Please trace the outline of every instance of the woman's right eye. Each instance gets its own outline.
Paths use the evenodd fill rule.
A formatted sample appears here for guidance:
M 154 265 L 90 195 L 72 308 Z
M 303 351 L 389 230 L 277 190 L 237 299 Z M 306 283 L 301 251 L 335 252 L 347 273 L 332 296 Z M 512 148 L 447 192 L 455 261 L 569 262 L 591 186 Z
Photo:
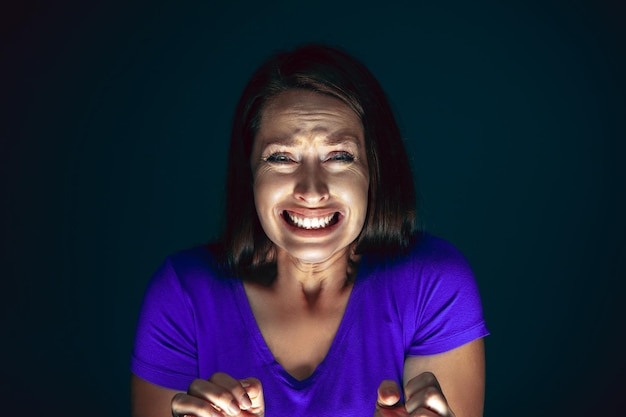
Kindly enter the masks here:
M 287 154 L 283 153 L 274 153 L 264 158 L 265 161 L 270 163 L 283 164 L 294 162 Z

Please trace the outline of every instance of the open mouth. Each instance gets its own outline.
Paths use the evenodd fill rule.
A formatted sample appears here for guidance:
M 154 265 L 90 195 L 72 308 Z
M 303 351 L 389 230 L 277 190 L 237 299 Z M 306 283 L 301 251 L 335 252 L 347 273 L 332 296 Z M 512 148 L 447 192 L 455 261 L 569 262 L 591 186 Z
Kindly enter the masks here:
M 301 217 L 285 210 L 283 212 L 283 217 L 289 225 L 300 228 L 308 230 L 319 229 L 323 229 L 332 226 L 338 222 L 339 218 L 339 213 L 337 212 L 330 214 L 326 216 L 318 217 Z

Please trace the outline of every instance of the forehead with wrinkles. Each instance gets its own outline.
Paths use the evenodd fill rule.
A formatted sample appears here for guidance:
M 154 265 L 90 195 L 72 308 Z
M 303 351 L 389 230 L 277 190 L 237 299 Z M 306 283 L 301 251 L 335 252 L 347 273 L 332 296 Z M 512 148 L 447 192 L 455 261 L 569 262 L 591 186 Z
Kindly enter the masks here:
M 306 90 L 287 90 L 269 101 L 261 112 L 261 118 L 257 137 L 265 141 L 278 141 L 288 144 L 293 144 L 304 137 L 317 136 L 324 137 L 326 142 L 333 143 L 343 142 L 348 139 L 357 140 L 362 137 L 362 124 L 360 119 L 352 109 L 339 99 L 322 94 Z

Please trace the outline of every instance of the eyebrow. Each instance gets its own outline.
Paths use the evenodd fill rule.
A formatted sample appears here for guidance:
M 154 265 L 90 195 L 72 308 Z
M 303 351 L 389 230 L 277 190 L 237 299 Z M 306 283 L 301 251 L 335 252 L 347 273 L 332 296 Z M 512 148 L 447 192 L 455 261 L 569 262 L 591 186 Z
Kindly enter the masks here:
M 359 147 L 360 143 L 357 136 L 350 133 L 340 131 L 323 139 L 323 144 L 331 146 L 345 144 L 353 144 Z M 292 135 L 275 138 L 264 143 L 264 148 L 273 145 L 292 147 L 297 146 L 300 141 L 294 137 L 298 132 L 297 131 Z M 319 130 L 325 131 L 323 128 Z

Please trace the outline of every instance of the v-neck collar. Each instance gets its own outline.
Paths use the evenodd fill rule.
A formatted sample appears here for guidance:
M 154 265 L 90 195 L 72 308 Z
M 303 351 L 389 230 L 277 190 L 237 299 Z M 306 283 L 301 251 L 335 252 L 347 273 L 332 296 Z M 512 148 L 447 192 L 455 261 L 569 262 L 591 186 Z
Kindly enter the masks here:
M 251 339 L 263 363 L 270 367 L 273 373 L 278 377 L 282 379 L 292 387 L 297 390 L 301 390 L 313 385 L 318 375 L 324 373 L 329 363 L 333 364 L 336 353 L 339 349 L 354 322 L 354 316 L 358 306 L 354 305 L 358 297 L 358 293 L 361 289 L 360 282 L 366 269 L 365 255 L 363 256 L 360 263 L 355 279 L 353 287 L 349 296 L 345 310 L 337 331 L 324 358 L 309 377 L 302 380 L 296 378 L 284 369 L 284 367 L 277 361 L 266 342 L 254 315 L 251 305 L 245 290 L 243 280 L 239 279 L 236 286 L 239 310 L 241 317 L 243 323 L 251 323 L 247 328 Z

